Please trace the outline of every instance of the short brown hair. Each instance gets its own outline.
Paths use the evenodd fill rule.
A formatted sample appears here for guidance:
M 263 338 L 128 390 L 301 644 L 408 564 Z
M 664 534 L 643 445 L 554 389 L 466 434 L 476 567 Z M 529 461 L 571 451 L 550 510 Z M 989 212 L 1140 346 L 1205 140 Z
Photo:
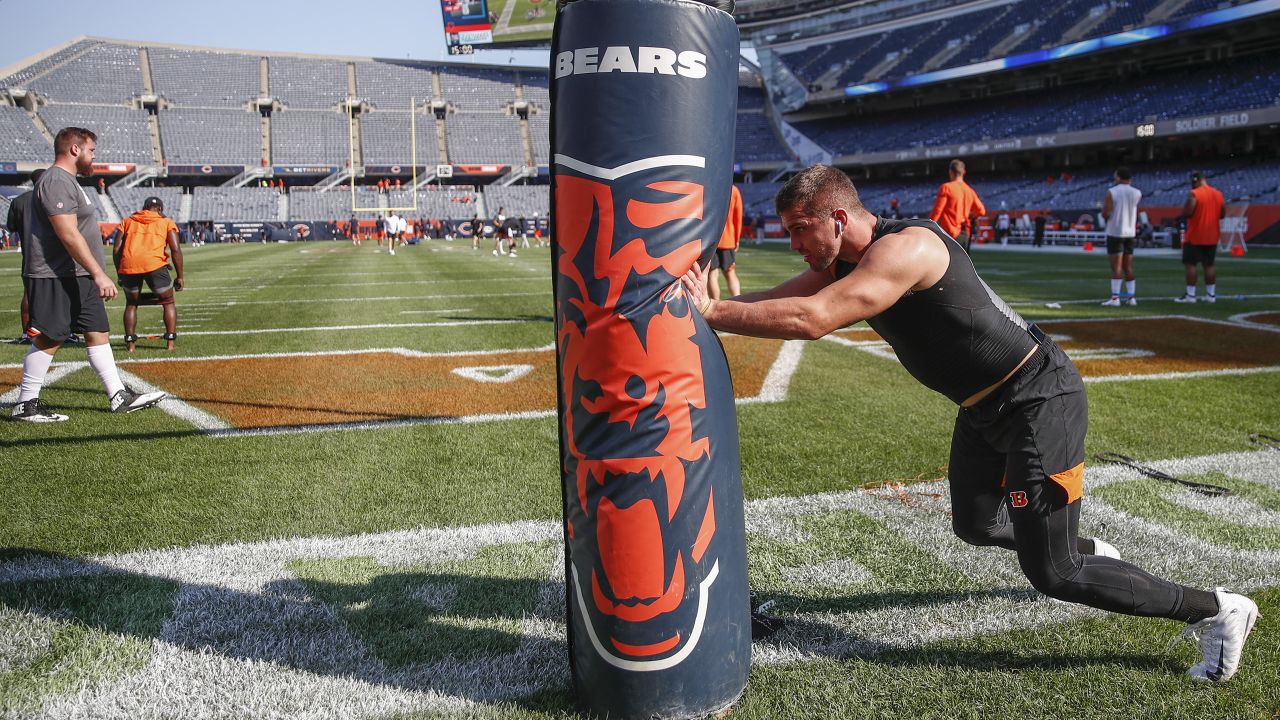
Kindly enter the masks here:
M 966 172 L 966 167 L 964 162 L 959 159 L 952 159 L 949 164 L 949 172 L 953 173 L 962 174 Z
M 97 137 L 95 133 L 90 130 L 78 127 L 65 127 L 57 133 L 54 143 L 55 154 L 60 155 L 67 153 L 73 145 L 82 145 L 85 141 L 90 140 L 96 141 Z
M 852 212 L 863 208 L 854 184 L 844 172 L 828 165 L 814 165 L 793 176 L 775 196 L 775 207 L 779 213 L 791 209 L 800 209 L 805 215 L 818 216 L 828 214 L 840 206 Z

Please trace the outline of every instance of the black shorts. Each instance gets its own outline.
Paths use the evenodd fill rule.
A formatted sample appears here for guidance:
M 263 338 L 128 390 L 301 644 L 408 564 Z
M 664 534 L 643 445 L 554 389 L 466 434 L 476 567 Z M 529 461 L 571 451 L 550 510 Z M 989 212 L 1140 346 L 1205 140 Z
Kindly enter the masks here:
M 134 274 L 120 274 L 118 279 L 122 290 L 128 295 L 140 294 L 144 281 L 152 292 L 158 295 L 173 289 L 173 284 L 168 267 L 164 266 L 148 273 Z
M 24 278 L 24 284 L 30 307 L 30 322 L 28 332 L 31 336 L 42 335 L 51 342 L 61 343 L 68 339 L 72 332 L 109 332 L 109 324 L 104 304 L 96 285 L 90 277 L 78 276 L 74 278 Z
M 1208 245 L 1184 244 L 1182 248 L 1182 260 L 1185 265 L 1191 265 L 1202 264 L 1205 266 L 1212 266 L 1215 264 L 1217 244 Z
M 723 271 L 727 271 L 733 269 L 736 263 L 736 250 L 732 249 L 717 249 L 713 257 L 712 269 L 719 269 Z
M 964 517 L 978 511 L 966 505 L 1000 494 L 1012 514 L 1024 510 L 1042 515 L 1066 506 L 1080 497 L 1088 420 L 1086 391 L 1076 368 L 1052 340 L 1044 340 L 1039 350 L 1013 378 L 973 407 L 959 409 L 952 439 L 949 474 L 955 516 Z
M 1134 253 L 1134 237 L 1128 237 L 1124 238 L 1112 236 L 1108 236 L 1106 240 L 1107 246 L 1107 254 L 1112 255 L 1118 254 L 1131 255 Z

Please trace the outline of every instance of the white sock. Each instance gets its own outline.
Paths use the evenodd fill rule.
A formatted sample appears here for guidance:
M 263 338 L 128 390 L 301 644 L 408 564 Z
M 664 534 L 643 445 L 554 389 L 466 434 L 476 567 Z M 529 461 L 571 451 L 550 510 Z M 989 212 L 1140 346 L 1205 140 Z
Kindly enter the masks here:
M 1136 297 L 1136 280 L 1130 280 L 1125 282 L 1126 289 L 1126 293 L 1131 297 Z
M 87 348 L 88 359 L 91 366 L 98 375 L 106 390 L 108 398 L 112 397 L 119 391 L 123 389 L 124 385 L 120 379 L 114 358 L 112 349 L 109 343 Z
M 1206 295 L 1210 297 L 1216 297 L 1216 283 L 1213 284 L 1206 284 Z
M 47 372 L 53 360 L 53 355 L 45 352 L 32 345 L 29 349 L 24 359 L 18 401 L 19 403 L 38 398 Z
M 1112 297 L 1118 297 L 1120 294 L 1122 280 L 1113 278 L 1111 281 L 1111 287 Z
M 1196 297 L 1196 285 L 1191 285 L 1186 287 L 1186 296 L 1192 298 Z

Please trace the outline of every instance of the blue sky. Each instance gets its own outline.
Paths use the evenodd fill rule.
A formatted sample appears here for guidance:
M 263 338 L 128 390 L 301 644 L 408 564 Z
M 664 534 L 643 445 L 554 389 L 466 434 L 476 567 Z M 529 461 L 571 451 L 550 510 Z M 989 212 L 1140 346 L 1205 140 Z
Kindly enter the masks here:
M 337 0 L 75 0 L 0 0 L 0 69 L 81 35 L 238 49 L 435 60 L 445 59 L 439 0 L 367 0 L 363 3 Z M 473 60 L 497 64 L 546 64 L 547 51 L 481 52 Z

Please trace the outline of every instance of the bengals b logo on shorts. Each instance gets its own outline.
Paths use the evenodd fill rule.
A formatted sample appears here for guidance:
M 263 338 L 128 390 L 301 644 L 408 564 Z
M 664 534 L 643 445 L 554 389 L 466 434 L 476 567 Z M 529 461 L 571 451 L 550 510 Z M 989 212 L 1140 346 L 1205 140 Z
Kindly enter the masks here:
M 1009 496 L 1012 507 L 1017 508 L 1022 508 L 1028 506 L 1028 501 L 1026 493 L 1023 491 L 1012 491 Z

